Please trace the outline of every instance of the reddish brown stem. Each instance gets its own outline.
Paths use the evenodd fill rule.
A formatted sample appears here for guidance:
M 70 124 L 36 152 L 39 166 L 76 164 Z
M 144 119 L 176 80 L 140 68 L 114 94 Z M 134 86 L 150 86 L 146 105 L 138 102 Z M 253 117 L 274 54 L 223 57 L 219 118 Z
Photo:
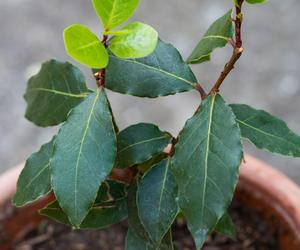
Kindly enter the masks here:
M 200 93 L 201 99 L 204 100 L 207 96 L 207 94 L 203 87 L 199 82 L 196 86 L 196 90 Z
M 106 72 L 105 68 L 101 70 L 95 74 L 95 78 L 96 78 L 97 85 L 99 88 L 104 86 L 105 84 L 105 78 Z M 102 41 L 103 44 L 105 48 L 108 48 L 108 36 L 106 35 L 104 35 Z
M 241 56 L 243 52 L 243 44 L 241 34 L 241 30 L 243 18 L 242 13 L 242 5 L 244 1 L 245 0 L 241 0 L 237 3 L 239 4 L 236 6 L 236 18 L 234 19 L 235 25 L 235 43 L 233 44 L 234 48 L 233 49 L 233 53 L 229 61 L 225 66 L 218 79 L 213 87 L 209 93 L 209 95 L 212 94 L 219 92 L 219 90 L 222 84 L 231 71 L 234 69 L 236 63 L 239 59 Z

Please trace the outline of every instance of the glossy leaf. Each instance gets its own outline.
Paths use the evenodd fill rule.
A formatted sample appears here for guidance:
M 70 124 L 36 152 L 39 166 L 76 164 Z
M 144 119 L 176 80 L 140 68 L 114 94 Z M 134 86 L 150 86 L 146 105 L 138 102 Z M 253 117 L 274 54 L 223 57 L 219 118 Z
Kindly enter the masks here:
M 152 168 L 145 174 L 138 187 L 137 202 L 139 217 L 142 223 L 153 242 L 159 244 L 173 223 L 179 211 L 179 209 L 176 200 L 178 189 L 173 175 L 171 172 L 170 167 L 171 159 L 168 158 Z
M 126 239 L 126 243 L 125 250 L 174 250 L 174 248 L 172 240 L 172 236 L 170 231 L 168 232 L 159 246 L 156 246 L 150 243 L 145 241 L 144 239 L 140 237 L 136 234 L 130 229 L 129 228 Z
M 106 95 L 103 89 L 98 89 L 96 93 L 92 94 L 71 112 L 66 123 L 61 128 L 56 139 L 53 157 L 51 161 L 52 175 L 52 185 L 57 199 L 61 207 L 67 214 L 71 223 L 75 226 L 79 226 L 87 215 L 95 200 L 100 185 L 112 170 L 116 156 L 116 138 L 112 120 L 112 116 L 108 104 Z
M 195 239 L 197 249 L 201 247 L 207 236 L 215 227 L 220 218 L 222 217 L 231 201 L 237 181 L 238 171 L 243 155 L 240 137 L 240 131 L 231 108 L 227 106 L 220 95 L 214 95 L 205 99 L 197 113 L 188 121 L 179 137 L 179 140 L 175 148 L 175 152 L 171 166 L 179 188 L 179 205 L 187 220 L 188 227 Z
M 56 125 L 66 120 L 69 111 L 83 101 L 89 93 L 89 91 L 85 83 L 85 79 L 80 70 L 68 62 L 64 63 L 54 60 L 50 60 L 42 65 L 41 69 L 38 74 L 29 79 L 27 89 L 24 97 L 27 103 L 26 118 L 39 126 L 43 127 Z
M 179 52 L 170 44 L 165 43 L 159 40 L 156 50 L 149 56 L 145 58 L 133 60 L 127 59 L 121 59 L 111 55 L 108 66 L 106 70 L 106 87 L 113 91 L 134 96 L 154 98 L 160 96 L 165 96 L 175 94 L 181 92 L 189 91 L 195 88 L 197 84 L 197 80 L 188 65 L 183 60 Z M 134 74 L 128 74 L 128 72 L 134 72 Z
M 69 55 L 70 56 L 80 63 L 85 65 L 91 68 L 105 68 L 108 63 L 108 53 L 106 49 L 102 43 L 95 34 L 90 31 L 87 27 L 79 24 L 75 24 L 70 26 L 64 30 L 64 41 L 66 50 Z
M 265 149 L 271 152 L 295 157 L 300 157 L 300 137 L 291 131 L 286 124 L 286 123 L 279 119 L 262 110 L 257 110 L 247 105 L 234 104 L 230 106 L 233 110 L 242 132 L 242 136 L 248 139 L 257 147 L 261 149 Z
M 227 236 L 233 240 L 236 240 L 236 232 L 234 224 L 228 212 L 226 212 L 219 221 L 215 229 L 218 232 L 226 236 Z
M 96 12 L 102 22 L 103 26 L 104 26 L 105 30 L 111 30 L 115 28 L 128 20 L 133 14 L 135 10 L 139 3 L 139 0 L 125 0 L 127 1 L 121 0 L 93 0 L 93 5 Z
M 152 124 L 141 123 L 139 124 L 133 125 L 120 132 L 117 137 L 118 141 L 118 147 L 117 166 L 123 168 L 132 166 L 138 164 L 142 163 L 152 158 L 161 154 L 167 145 L 171 142 L 172 138 L 170 134 L 166 132 L 162 132 L 158 127 Z
M 210 27 L 187 60 L 188 63 L 193 64 L 201 63 L 210 60 L 211 54 L 214 49 L 224 47 L 229 41 L 233 37 L 234 31 L 232 20 L 232 10 L 231 10 L 219 19 L 214 22 Z
M 127 202 L 128 210 L 128 219 L 129 229 L 126 240 L 126 245 L 125 249 L 128 250 L 157 250 L 157 249 L 164 250 L 173 250 L 172 237 L 170 232 L 166 234 L 166 235 L 162 241 L 161 244 L 157 244 L 151 241 L 148 234 L 145 229 L 141 222 L 138 214 L 137 201 L 137 183 L 133 183 L 129 188 L 128 193 L 128 198 Z
M 151 54 L 155 49 L 157 45 L 158 37 L 158 33 L 149 25 L 137 22 L 134 22 L 124 27 L 121 31 L 125 32 L 121 35 L 115 36 L 111 39 L 109 43 L 109 47 L 112 53 L 117 57 L 126 59 L 133 58 L 140 58 L 145 57 Z
M 53 152 L 53 148 L 54 138 L 48 143 L 43 145 L 39 151 L 31 155 L 27 160 L 25 166 L 22 171 L 19 177 L 17 185 L 17 189 L 16 193 L 13 198 L 14 205 L 18 207 L 26 205 L 33 202 L 49 193 L 51 191 L 50 166 L 50 159 Z

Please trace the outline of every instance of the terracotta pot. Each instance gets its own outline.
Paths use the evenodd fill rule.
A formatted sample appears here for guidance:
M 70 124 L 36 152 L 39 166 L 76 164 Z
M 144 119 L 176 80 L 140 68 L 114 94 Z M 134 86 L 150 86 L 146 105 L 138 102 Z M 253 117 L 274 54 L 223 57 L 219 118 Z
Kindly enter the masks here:
M 240 200 L 246 206 L 261 213 L 264 218 L 261 218 L 278 230 L 278 242 L 282 250 L 300 250 L 300 191 L 299 187 L 282 174 L 264 163 L 248 155 L 246 155 L 246 161 L 241 168 L 240 181 L 235 198 Z M 32 205 L 15 211 L 11 214 L 6 215 L 6 219 L 4 223 L 4 228 L 0 228 L 1 233 L 5 232 L 5 242 L 0 242 L 0 250 L 11 250 L 11 245 L 28 230 L 36 226 L 42 219 L 37 213 L 38 210 L 54 198 L 50 196 Z M 23 166 L 19 166 L 0 177 L 0 207 L 10 199 L 15 191 L 16 181 Z

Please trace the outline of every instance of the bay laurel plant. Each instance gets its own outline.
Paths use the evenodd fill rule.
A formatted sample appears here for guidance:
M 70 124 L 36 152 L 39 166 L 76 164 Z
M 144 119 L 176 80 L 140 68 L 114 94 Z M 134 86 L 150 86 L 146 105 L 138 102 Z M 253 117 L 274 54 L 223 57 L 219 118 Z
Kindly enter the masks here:
M 64 40 L 67 53 L 74 59 L 92 70 L 97 86 L 94 91 L 88 88 L 84 77 L 80 70 L 70 63 L 51 60 L 44 63 L 39 73 L 29 79 L 25 97 L 27 104 L 26 117 L 36 125 L 44 127 L 62 124 L 59 132 L 37 152 L 29 157 L 19 179 L 13 202 L 18 207 L 31 203 L 51 193 L 56 198 L 39 213 L 77 229 L 101 229 L 127 219 L 129 226 L 126 242 L 126 250 L 161 249 L 174 249 L 172 241 L 172 226 L 178 216 L 185 218 L 188 228 L 194 239 L 197 249 L 201 249 L 208 235 L 215 230 L 234 238 L 234 226 L 227 211 L 237 184 L 240 166 L 243 159 L 243 150 L 241 139 L 249 139 L 256 147 L 275 153 L 300 158 L 300 137 L 291 131 L 284 122 L 264 111 L 242 104 L 228 105 L 220 93 L 221 85 L 243 53 L 242 30 L 243 17 L 242 4 L 258 4 L 265 0 L 233 0 L 233 7 L 211 25 L 187 60 L 183 60 L 176 48 L 160 39 L 157 32 L 149 25 L 139 22 L 124 24 L 133 14 L 140 0 L 93 0 L 92 4 L 103 26 L 103 32 L 100 39 L 84 25 L 76 24 L 64 29 Z M 188 91 L 198 91 L 200 95 L 198 108 L 177 137 L 159 129 L 156 125 L 145 123 L 135 124 L 119 132 L 105 89 L 123 94 L 151 98 L 166 96 Z M 213 51 L 227 45 L 233 47 L 232 55 L 210 92 L 205 90 L 205 86 L 198 81 L 188 64 L 200 64 L 209 60 Z

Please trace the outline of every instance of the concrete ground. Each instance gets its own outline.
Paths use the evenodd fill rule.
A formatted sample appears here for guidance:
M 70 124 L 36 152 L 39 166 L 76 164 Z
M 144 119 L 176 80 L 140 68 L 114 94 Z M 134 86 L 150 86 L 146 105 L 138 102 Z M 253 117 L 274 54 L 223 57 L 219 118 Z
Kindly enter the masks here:
M 100 34 L 101 28 L 89 1 L 85 0 L 0 0 L 0 171 L 1 172 L 24 160 L 31 153 L 36 150 L 56 132 L 56 128 L 41 129 L 34 126 L 24 118 L 25 103 L 22 97 L 26 84 L 26 79 L 39 68 L 40 63 L 51 58 L 73 61 L 65 54 L 61 33 L 65 27 L 78 22 L 87 25 Z M 231 103 L 247 103 L 266 110 L 284 119 L 290 127 L 300 134 L 300 41 L 299 24 L 300 0 L 270 0 L 268 4 L 260 6 L 246 6 L 245 11 L 244 40 L 246 51 L 235 70 L 223 85 L 224 97 Z M 187 57 L 203 33 L 212 21 L 227 11 L 231 6 L 231 0 L 150 0 L 142 0 L 134 19 L 148 23 L 157 29 L 164 40 L 171 42 Z M 161 128 L 176 134 L 184 124 L 185 120 L 191 116 L 199 103 L 198 93 L 187 93 L 155 100 L 143 99 L 109 93 L 114 111 L 121 128 L 140 121 L 158 123 Z M 251 144 L 246 144 L 246 151 L 268 162 L 283 171 L 300 184 L 300 159 L 292 159 L 258 151 Z M 209 87 L 215 80 L 225 63 L 231 52 L 229 48 L 215 52 L 211 62 L 193 67 L 199 80 Z M 93 82 L 89 70 L 84 70 L 92 86 Z

